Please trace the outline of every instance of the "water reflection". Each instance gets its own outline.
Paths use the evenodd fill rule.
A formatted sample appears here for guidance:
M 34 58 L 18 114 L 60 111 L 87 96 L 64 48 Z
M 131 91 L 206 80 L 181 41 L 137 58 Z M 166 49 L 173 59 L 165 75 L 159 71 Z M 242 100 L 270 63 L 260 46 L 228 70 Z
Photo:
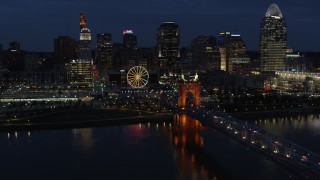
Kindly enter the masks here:
M 94 142 L 92 134 L 92 128 L 86 128 L 84 129 L 74 129 L 72 130 L 73 136 L 73 144 L 81 146 L 81 147 L 83 151 L 87 151 L 89 150 L 93 147 L 94 143 Z
M 201 126 L 199 122 L 189 117 L 184 114 L 176 114 L 174 120 L 174 126 L 171 132 L 171 137 L 172 143 L 175 149 L 175 156 L 177 163 L 179 167 L 179 175 L 180 179 L 193 179 L 217 179 L 215 175 L 214 170 L 210 168 L 212 161 L 210 161 L 210 157 L 205 151 L 203 147 L 203 139 L 201 135 Z
M 173 123 L 169 123 L 170 119 L 165 123 L 147 123 L 119 126 L 112 126 L 92 128 L 55 130 L 24 132 L 6 132 L 0 133 L 0 145 L 2 152 L 0 158 L 3 162 L 1 179 L 100 179 L 104 177 L 108 179 L 179 179 L 183 180 L 188 179 L 207 180 L 220 179 L 235 179 L 227 177 L 231 174 L 240 179 L 250 179 L 250 177 L 258 177 L 265 173 L 274 177 L 275 165 L 261 157 L 250 152 L 241 145 L 210 129 L 201 126 L 199 122 L 184 115 L 178 115 Z M 263 169 L 253 175 L 249 174 L 247 169 L 258 168 Z M 25 167 L 25 162 L 29 162 L 30 166 Z M 36 175 L 29 173 L 38 170 Z M 246 161 L 247 165 L 241 163 Z M 267 167 L 266 169 L 260 167 Z
M 275 117 L 271 119 L 266 118 L 266 119 L 255 120 L 256 124 L 260 126 L 270 132 L 276 135 L 282 136 L 297 144 L 307 148 L 308 149 L 315 152 L 315 153 L 320 154 L 320 146 L 317 141 L 320 137 L 320 123 L 319 114 L 309 114 L 305 115 L 297 115 L 287 116 Z

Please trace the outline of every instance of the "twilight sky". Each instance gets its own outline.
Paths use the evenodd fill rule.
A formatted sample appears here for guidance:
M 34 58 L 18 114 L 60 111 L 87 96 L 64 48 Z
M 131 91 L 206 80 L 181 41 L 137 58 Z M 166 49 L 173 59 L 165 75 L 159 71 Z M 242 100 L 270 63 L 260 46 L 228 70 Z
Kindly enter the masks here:
M 288 46 L 295 50 L 320 51 L 319 43 L 320 39 L 320 13 L 319 9 L 320 5 L 320 0 L 314 0 L 295 1 L 281 0 L 275 1 L 265 0 L 261 1 L 245 0 L 2 0 L 0 8 L 0 14 L 1 30 L 0 43 L 4 44 L 4 49 L 8 48 L 8 43 L 13 40 L 20 41 L 23 49 L 33 51 L 53 51 L 53 39 L 61 35 L 68 35 L 78 40 L 79 32 L 79 16 L 80 12 L 85 12 L 87 17 L 87 25 L 91 29 L 94 41 L 97 33 L 102 33 L 107 32 L 112 34 L 113 38 L 113 42 L 122 42 L 122 29 L 133 29 L 138 37 L 138 47 L 154 46 L 156 43 L 156 28 L 164 21 L 173 21 L 177 22 L 181 29 L 181 46 L 189 46 L 192 39 L 199 35 L 217 35 L 221 31 L 229 31 L 240 34 L 247 44 L 247 50 L 259 50 L 259 30 L 261 21 L 265 14 L 269 5 L 273 2 L 278 4 L 286 20 L 288 27 Z

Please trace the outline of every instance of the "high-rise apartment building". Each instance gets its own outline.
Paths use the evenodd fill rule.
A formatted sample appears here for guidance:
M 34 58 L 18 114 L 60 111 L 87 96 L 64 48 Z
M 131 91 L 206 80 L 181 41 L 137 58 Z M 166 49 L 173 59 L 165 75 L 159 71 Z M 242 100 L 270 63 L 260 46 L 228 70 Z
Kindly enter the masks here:
M 97 44 L 96 59 L 99 71 L 100 70 L 106 70 L 112 67 L 112 37 L 110 33 L 105 33 L 101 34 L 97 34 Z
M 124 49 L 129 50 L 131 50 L 137 47 L 137 37 L 134 33 L 133 30 L 123 30 L 123 43 Z
M 269 7 L 261 24 L 260 45 L 260 51 L 261 71 L 274 71 L 283 70 L 285 66 L 285 59 L 287 47 L 287 26 L 282 14 L 278 6 L 273 3 Z
M 178 25 L 174 22 L 163 22 L 157 30 L 157 56 L 159 68 L 159 75 L 162 76 L 164 75 L 169 76 L 173 75 L 180 74 L 181 69 L 178 66 L 181 64 L 180 59 L 180 29 Z

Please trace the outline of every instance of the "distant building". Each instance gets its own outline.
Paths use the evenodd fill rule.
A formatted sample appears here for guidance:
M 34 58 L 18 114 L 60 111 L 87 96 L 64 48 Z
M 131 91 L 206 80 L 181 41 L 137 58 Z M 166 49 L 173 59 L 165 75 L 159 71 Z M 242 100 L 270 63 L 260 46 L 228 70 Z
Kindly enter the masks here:
M 77 59 L 78 57 L 78 42 L 70 37 L 68 36 L 59 36 L 58 38 L 54 39 L 54 55 L 55 63 L 59 64 L 63 64 L 73 59 Z
M 180 60 L 180 29 L 178 25 L 174 22 L 163 22 L 157 30 L 157 56 L 159 68 L 159 75 L 161 79 L 161 76 L 175 76 L 181 73 L 181 68 L 179 67 L 181 63 Z
M 121 43 L 113 43 L 112 50 L 112 69 L 121 69 L 125 64 L 125 63 L 121 56 L 122 56 L 121 54 L 123 50 L 123 44 Z
M 72 84 L 76 84 L 89 86 L 92 82 L 93 78 L 93 65 L 91 45 L 91 34 L 90 29 L 86 27 L 86 22 L 84 13 L 80 13 L 80 26 L 81 30 L 80 31 L 79 50 L 79 54 L 78 59 L 72 60 L 65 65 L 66 67 L 68 82 Z
M 10 48 L 6 51 L 4 53 L 4 60 L 3 64 L 5 68 L 6 68 L 10 71 L 24 71 L 25 65 L 25 61 L 24 52 L 20 47 L 20 43 L 16 41 L 14 41 L 10 43 Z
M 261 57 L 260 55 L 261 65 L 261 71 L 276 71 L 283 70 L 285 66 L 284 60 L 286 55 L 287 45 L 287 26 L 282 14 L 278 6 L 273 3 L 269 7 L 263 20 L 261 24 L 260 45 L 260 51 Z
M 123 43 L 124 49 L 129 50 L 131 50 L 137 47 L 137 37 L 134 33 L 133 30 L 124 30 L 123 33 Z
M 310 70 L 310 66 L 309 62 L 308 62 L 306 57 L 305 57 L 299 53 L 289 53 L 291 54 L 287 54 L 285 60 L 285 71 L 296 72 L 308 72 Z
M 221 70 L 228 71 L 228 72 L 237 71 L 247 70 L 250 62 L 250 58 L 246 55 L 246 45 L 245 43 L 239 34 L 233 34 L 230 32 L 221 32 L 219 36 L 219 40 L 218 41 L 220 49 L 221 59 Z
M 38 55 L 35 53 L 28 53 L 26 54 L 25 55 L 25 71 L 28 72 L 37 71 L 39 67 L 39 65 L 38 60 L 39 62 Z
M 92 60 L 91 43 L 91 33 L 89 29 L 85 27 L 81 29 L 80 33 L 79 50 L 79 58 L 77 59 L 84 61 L 90 61 Z
M 101 34 L 97 34 L 97 45 L 96 58 L 97 64 L 99 71 L 106 70 L 112 67 L 112 37 L 110 33 L 105 33 Z
M 200 71 L 205 71 L 220 70 L 221 64 L 221 60 L 220 53 L 219 49 L 217 45 L 217 39 L 213 36 L 199 36 L 194 39 L 193 40 L 191 45 L 192 59 L 192 63 L 193 67 L 197 69 L 200 73 Z
M 86 26 L 86 18 L 84 13 L 82 13 L 84 12 L 80 13 L 80 32 L 82 29 L 83 28 Z
M 92 61 L 88 61 L 72 60 L 71 62 L 67 63 L 66 64 L 67 75 L 69 83 L 74 84 L 88 84 L 92 83 Z

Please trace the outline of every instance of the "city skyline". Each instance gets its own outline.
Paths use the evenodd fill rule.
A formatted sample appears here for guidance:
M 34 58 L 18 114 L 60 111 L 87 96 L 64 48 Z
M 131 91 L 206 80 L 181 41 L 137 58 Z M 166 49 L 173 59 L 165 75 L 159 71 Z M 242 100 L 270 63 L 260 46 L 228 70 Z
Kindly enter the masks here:
M 318 21 L 320 14 L 315 9 L 319 3 L 314 0 L 309 0 L 308 3 L 301 4 L 297 2 L 293 2 L 287 3 L 283 0 L 279 1 L 267 1 L 258 5 L 248 2 L 239 2 L 231 0 L 222 2 L 212 2 L 205 0 L 200 1 L 182 0 L 147 1 L 141 0 L 133 2 L 124 0 L 120 2 L 114 1 L 109 2 L 99 1 L 88 2 L 71 0 L 67 2 L 50 0 L 45 2 L 37 0 L 30 0 L 26 2 L 20 2 L 17 0 L 2 3 L 1 11 L 2 23 L 2 37 L 0 40 L 6 50 L 10 41 L 16 40 L 21 43 L 21 47 L 26 50 L 35 51 L 53 51 L 53 39 L 63 35 L 68 35 L 76 39 L 79 35 L 78 27 L 79 23 L 79 12 L 85 12 L 87 17 L 87 25 L 92 32 L 94 38 L 99 33 L 111 33 L 113 37 L 113 42 L 117 43 L 122 41 L 122 30 L 127 29 L 133 29 L 138 38 L 138 47 L 150 47 L 156 45 L 156 28 L 164 21 L 175 21 L 181 29 L 181 46 L 190 46 L 192 40 L 199 35 L 209 35 L 218 36 L 218 32 L 227 31 L 241 34 L 247 45 L 247 50 L 259 50 L 259 30 L 261 19 L 264 15 L 269 5 L 273 2 L 277 3 L 286 18 L 288 26 L 288 47 L 298 51 L 319 51 L 317 44 L 317 33 L 320 28 Z M 96 45 L 96 38 L 93 39 L 93 45 Z M 307 38 L 304 34 L 308 34 Z

